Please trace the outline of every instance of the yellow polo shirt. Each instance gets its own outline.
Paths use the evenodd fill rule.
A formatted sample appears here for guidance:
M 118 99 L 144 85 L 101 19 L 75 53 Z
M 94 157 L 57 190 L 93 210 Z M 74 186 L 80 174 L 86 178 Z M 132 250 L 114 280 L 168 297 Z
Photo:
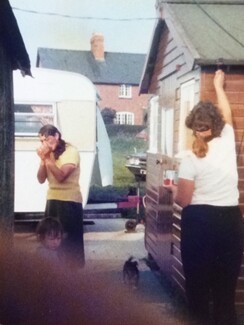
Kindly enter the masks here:
M 59 168 L 66 164 L 74 164 L 76 167 L 74 171 L 62 182 L 58 182 L 51 172 L 49 170 L 47 176 L 49 184 L 49 188 L 47 194 L 47 200 L 52 200 L 69 201 L 82 203 L 82 197 L 80 189 L 79 181 L 80 175 L 80 156 L 78 150 L 70 144 L 66 144 L 66 149 L 55 162 L 56 166 Z

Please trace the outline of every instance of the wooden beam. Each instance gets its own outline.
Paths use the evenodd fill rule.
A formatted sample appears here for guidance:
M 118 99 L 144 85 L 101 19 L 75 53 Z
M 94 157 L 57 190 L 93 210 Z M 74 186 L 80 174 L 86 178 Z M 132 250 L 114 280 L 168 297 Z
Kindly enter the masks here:
M 9 247 L 9 240 L 12 241 L 13 235 L 14 213 L 14 116 L 13 93 L 12 67 L 4 48 L 0 41 L 0 127 L 0 199 L 0 237 L 8 240 L 7 244 Z M 23 183 L 23 191 L 25 185 Z

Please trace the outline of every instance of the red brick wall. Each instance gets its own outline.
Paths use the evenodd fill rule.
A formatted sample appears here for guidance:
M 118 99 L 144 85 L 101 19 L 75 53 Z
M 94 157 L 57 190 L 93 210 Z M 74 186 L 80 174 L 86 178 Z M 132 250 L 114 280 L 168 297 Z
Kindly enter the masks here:
M 233 124 L 235 132 L 238 168 L 239 179 L 239 183 L 240 199 L 239 198 L 240 206 L 244 216 L 244 142 L 243 144 L 244 129 L 244 71 L 243 67 L 232 67 L 226 72 L 225 79 L 225 90 L 227 94 L 232 110 Z M 210 100 L 216 103 L 216 97 L 213 86 L 212 79 L 213 81 L 214 72 L 203 72 L 201 79 L 201 100 Z
M 145 94 L 138 96 L 139 90 L 139 86 L 132 86 L 132 98 L 119 98 L 119 91 L 120 85 L 95 85 L 102 99 L 99 103 L 101 110 L 106 107 L 114 109 L 119 112 L 129 112 L 134 113 L 134 125 L 142 125 L 143 123 L 144 110 L 148 105 L 148 99 L 152 96 Z

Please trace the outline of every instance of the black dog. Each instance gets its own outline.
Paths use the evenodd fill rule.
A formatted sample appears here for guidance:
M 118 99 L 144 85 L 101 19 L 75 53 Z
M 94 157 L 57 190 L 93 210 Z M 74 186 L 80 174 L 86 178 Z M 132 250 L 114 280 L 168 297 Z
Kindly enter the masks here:
M 124 283 L 133 288 L 136 289 L 138 288 L 139 276 L 138 263 L 137 261 L 133 261 L 133 257 L 131 257 L 124 263 L 123 270 L 123 279 Z

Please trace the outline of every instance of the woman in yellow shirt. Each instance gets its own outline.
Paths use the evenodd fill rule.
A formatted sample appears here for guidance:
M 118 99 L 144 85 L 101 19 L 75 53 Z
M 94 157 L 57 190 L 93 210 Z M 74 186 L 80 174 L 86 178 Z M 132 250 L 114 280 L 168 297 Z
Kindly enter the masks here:
M 38 181 L 42 184 L 47 180 L 49 185 L 45 213 L 45 217 L 51 216 L 59 219 L 64 229 L 64 233 L 63 250 L 67 261 L 71 267 L 82 267 L 84 263 L 83 223 L 83 214 L 82 197 L 79 184 L 80 170 L 80 158 L 78 150 L 73 146 L 64 141 L 60 132 L 55 126 L 47 124 L 42 127 L 39 132 L 39 137 L 42 144 L 38 149 L 37 153 L 41 160 L 37 175 Z

